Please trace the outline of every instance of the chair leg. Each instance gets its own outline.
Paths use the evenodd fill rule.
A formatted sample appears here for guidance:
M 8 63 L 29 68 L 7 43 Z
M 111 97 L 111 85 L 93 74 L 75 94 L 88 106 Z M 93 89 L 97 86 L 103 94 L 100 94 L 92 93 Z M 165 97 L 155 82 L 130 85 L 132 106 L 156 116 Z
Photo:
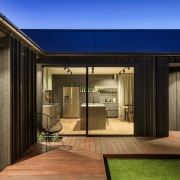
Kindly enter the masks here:
M 46 143 L 46 153 L 47 151 L 47 137 L 48 139 L 47 135 L 45 135 Z
M 63 137 L 59 135 L 59 138 L 63 145 L 63 147 L 65 147 L 64 143 L 62 139 L 63 139 Z
M 45 135 L 46 141 L 46 150 L 47 152 L 47 147 L 48 147 L 47 143 L 49 143 L 50 146 L 50 140 L 51 136 L 48 134 Z
M 48 141 L 50 145 L 50 140 L 51 136 L 50 135 L 46 136 L 48 137 Z

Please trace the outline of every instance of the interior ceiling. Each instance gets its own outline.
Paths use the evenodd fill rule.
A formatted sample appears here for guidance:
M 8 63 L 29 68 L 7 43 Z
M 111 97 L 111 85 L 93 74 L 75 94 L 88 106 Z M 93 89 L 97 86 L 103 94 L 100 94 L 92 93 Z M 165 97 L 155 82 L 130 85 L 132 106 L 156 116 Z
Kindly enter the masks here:
M 103 74 L 112 74 L 110 75 L 115 74 L 119 74 L 120 72 L 123 73 L 134 73 L 134 69 L 133 67 L 127 68 L 129 67 L 94 67 L 94 72 L 93 74 L 95 75 L 100 74 L 98 75 Z M 86 68 L 78 67 L 67 67 L 69 68 L 67 69 L 64 69 L 64 67 L 48 67 L 50 70 L 51 68 L 52 74 L 68 74 L 67 71 L 68 69 L 73 73 L 71 74 L 86 74 Z M 89 74 L 92 74 L 92 67 L 89 67 Z M 125 70 L 125 72 L 122 71 Z

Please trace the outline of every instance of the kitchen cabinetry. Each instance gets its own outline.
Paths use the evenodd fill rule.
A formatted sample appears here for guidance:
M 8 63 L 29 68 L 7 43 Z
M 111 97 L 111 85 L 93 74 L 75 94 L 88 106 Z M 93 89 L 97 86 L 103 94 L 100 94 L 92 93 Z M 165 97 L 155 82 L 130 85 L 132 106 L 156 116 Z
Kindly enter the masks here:
M 94 103 L 90 103 L 88 106 L 88 115 L 89 113 L 88 119 L 89 123 L 88 124 L 88 128 L 89 130 L 96 129 L 106 129 L 106 108 L 104 104 L 98 103 L 92 104 Z M 82 130 L 86 129 L 86 103 L 83 103 L 81 106 L 80 120 L 81 128 Z
M 57 119 L 61 118 L 60 117 L 60 104 L 55 104 L 54 107 L 54 117 Z
M 111 94 L 116 93 L 117 93 L 117 88 L 100 88 L 99 87 L 98 92 L 103 93 L 113 93 Z
M 47 105 L 43 105 L 43 113 L 44 113 L 56 118 L 57 119 L 61 118 L 60 117 L 60 104 L 57 103 L 53 104 L 54 103 Z
M 117 118 L 118 116 L 118 103 L 112 102 L 106 102 L 104 103 L 106 107 L 107 117 L 110 118 L 110 117 L 113 118 Z
M 95 86 L 95 88 L 100 94 L 100 103 L 109 102 L 117 102 L 118 96 L 118 91 L 117 86 Z

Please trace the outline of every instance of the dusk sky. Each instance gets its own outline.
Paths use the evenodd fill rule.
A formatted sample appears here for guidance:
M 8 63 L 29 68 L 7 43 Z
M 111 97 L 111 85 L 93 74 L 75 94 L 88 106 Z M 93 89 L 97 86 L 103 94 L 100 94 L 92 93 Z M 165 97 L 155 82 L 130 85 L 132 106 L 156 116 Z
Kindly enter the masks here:
M 26 29 L 24 28 L 33 29 L 180 29 L 180 0 L 0 0 L 0 12 L 7 18 L 16 26 L 21 29 Z

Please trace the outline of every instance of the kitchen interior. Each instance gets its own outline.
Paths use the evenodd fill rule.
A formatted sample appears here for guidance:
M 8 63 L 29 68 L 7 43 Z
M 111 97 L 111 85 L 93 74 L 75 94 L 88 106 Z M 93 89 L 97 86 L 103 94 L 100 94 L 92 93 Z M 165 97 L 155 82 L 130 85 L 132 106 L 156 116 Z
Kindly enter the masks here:
M 43 67 L 43 105 L 42 111 L 60 120 L 63 127 L 61 134 L 68 135 L 86 135 L 86 128 L 88 128 L 88 135 L 134 135 L 134 67 L 88 67 L 88 89 L 86 86 L 86 68 L 82 67 Z M 88 110 L 88 125 L 87 122 L 87 108 Z

